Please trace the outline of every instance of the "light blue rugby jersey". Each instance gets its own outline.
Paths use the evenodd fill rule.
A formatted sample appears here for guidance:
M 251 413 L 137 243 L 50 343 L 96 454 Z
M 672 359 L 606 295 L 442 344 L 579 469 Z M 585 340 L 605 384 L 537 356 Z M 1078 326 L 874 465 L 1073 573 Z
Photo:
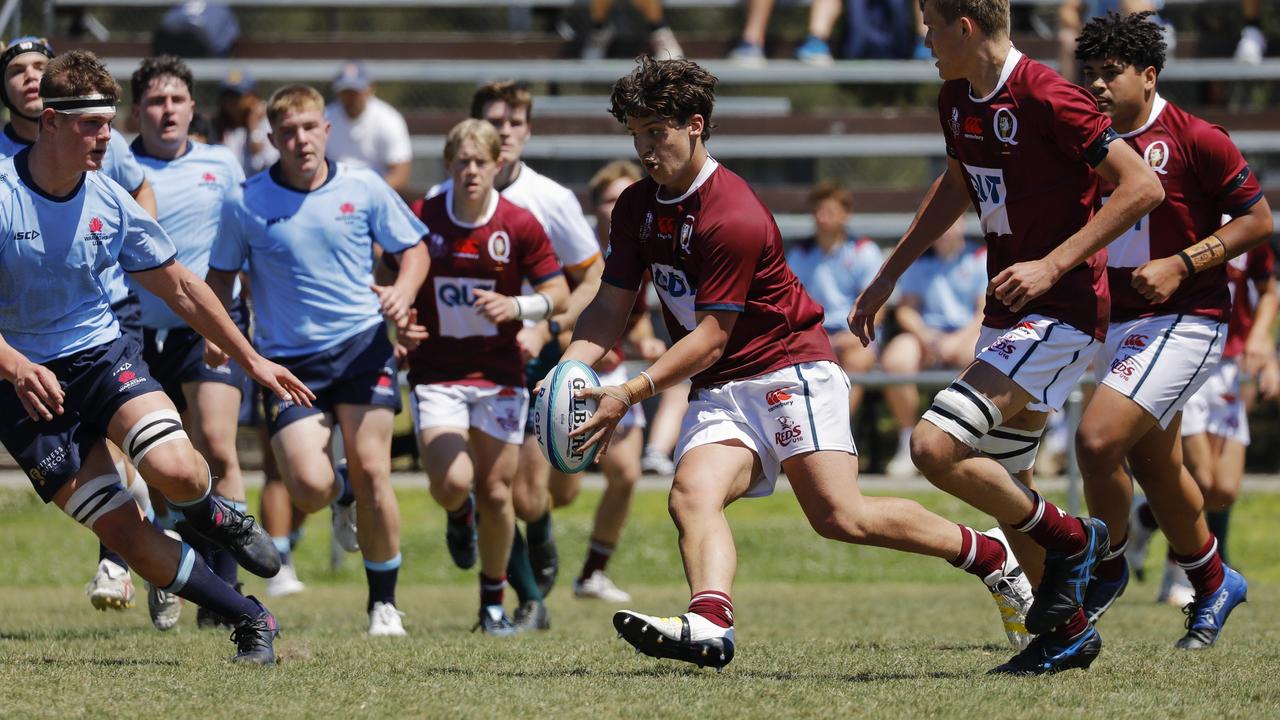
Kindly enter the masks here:
M 866 237 L 848 240 L 829 255 L 812 239 L 795 243 L 787 250 L 786 261 L 811 296 L 824 308 L 824 328 L 830 332 L 847 329 L 847 316 L 857 297 L 873 279 L 882 262 L 882 250 L 871 240 Z
M 162 228 L 118 184 L 95 172 L 84 173 L 80 186 L 66 198 L 52 198 L 35 187 L 27 170 L 28 153 L 0 160 L 0 332 L 10 345 L 34 362 L 42 363 L 112 341 L 120 336 L 120 328 L 111 307 L 102 276 L 107 269 L 116 265 L 131 273 L 164 266 L 173 260 L 177 251 Z
M 962 253 L 945 260 L 932 251 L 925 253 L 902 274 L 896 289 L 897 296 L 910 295 L 915 297 L 922 318 L 927 326 L 948 332 L 960 329 L 972 322 L 976 313 L 979 300 L 987 289 L 986 250 L 967 243 Z
M 144 169 L 134 158 L 127 142 L 121 134 L 113 128 L 100 172 L 109 177 L 131 193 L 141 186 L 145 178 Z M 112 304 L 119 302 L 129 294 L 129 288 L 126 284 L 124 272 L 114 265 L 104 273 L 103 280 Z M 0 136 L 0 158 L 12 157 L 31 144 L 17 135 L 10 124 L 6 124 Z
M 389 253 L 399 253 L 416 245 L 428 230 L 394 191 L 373 171 L 329 161 L 329 176 L 323 186 L 305 193 L 285 186 L 277 179 L 278 165 L 247 180 L 241 197 L 225 204 L 223 220 L 209 260 L 210 268 L 235 273 L 247 262 L 255 303 L 255 344 L 265 357 L 283 357 L 303 355 L 327 349 L 383 321 L 379 303 L 372 289 L 373 241 Z
M 190 141 L 186 152 L 177 158 L 167 160 L 146 155 L 138 140 L 133 145 L 133 155 L 144 169 L 156 195 L 160 223 L 177 248 L 177 260 L 203 280 L 207 273 L 211 248 L 218 234 L 224 201 L 238 197 L 245 178 L 243 170 L 235 156 L 225 148 Z M 143 326 L 155 329 L 169 329 L 186 327 L 186 323 L 174 313 L 163 300 L 130 281 L 128 286 L 139 295 Z

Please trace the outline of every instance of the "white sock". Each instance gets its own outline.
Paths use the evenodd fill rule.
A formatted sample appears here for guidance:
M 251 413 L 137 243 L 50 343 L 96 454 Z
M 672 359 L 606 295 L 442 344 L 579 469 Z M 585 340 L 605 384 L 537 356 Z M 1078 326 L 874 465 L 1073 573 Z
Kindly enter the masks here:
M 898 435 L 898 452 L 901 453 L 907 452 L 909 448 L 909 444 L 912 432 L 912 428 L 900 429 Z

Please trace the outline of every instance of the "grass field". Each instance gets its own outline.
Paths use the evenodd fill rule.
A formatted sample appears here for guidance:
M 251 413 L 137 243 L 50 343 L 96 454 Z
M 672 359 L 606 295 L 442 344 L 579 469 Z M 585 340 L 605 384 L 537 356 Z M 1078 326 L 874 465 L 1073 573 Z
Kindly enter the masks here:
M 269 603 L 283 625 L 279 667 L 266 670 L 229 666 L 233 648 L 222 632 L 197 631 L 190 606 L 177 630 L 162 635 L 151 628 L 138 581 L 140 607 L 110 615 L 94 612 L 81 592 L 97 558 L 92 535 L 38 501 L 30 490 L 0 488 L 0 718 L 121 716 L 228 718 L 285 717 L 765 717 L 1197 718 L 1280 716 L 1280 615 L 1280 575 L 1271 535 L 1280 495 L 1248 494 L 1237 508 L 1230 550 L 1251 581 L 1250 602 L 1238 610 L 1217 648 L 1194 654 L 1172 650 L 1183 624 L 1178 609 L 1154 604 L 1155 581 L 1133 586 L 1100 626 L 1107 646 L 1092 670 L 1036 679 L 987 678 L 983 673 L 1009 656 L 993 604 L 978 583 L 941 562 L 823 541 L 810 531 L 790 494 L 741 503 L 729 511 L 739 541 L 740 575 L 734 594 L 739 644 L 737 659 L 722 674 L 638 656 L 611 631 L 612 607 L 572 598 L 569 583 L 581 560 L 596 494 L 555 515 L 563 565 L 561 583 L 549 599 L 553 626 L 548 632 L 504 640 L 470 634 L 476 608 L 474 575 L 453 569 L 442 546 L 443 518 L 422 489 L 401 492 L 405 560 L 398 597 L 411 638 L 370 642 L 365 631 L 363 571 L 353 555 L 338 573 L 329 572 L 327 514 L 311 520 L 297 563 L 308 592 Z M 663 493 L 643 492 L 610 574 L 635 596 L 635 609 L 660 614 L 679 612 L 688 599 Z M 917 498 L 958 521 L 981 523 L 977 514 L 938 493 Z M 262 582 L 253 577 L 246 590 L 261 594 Z

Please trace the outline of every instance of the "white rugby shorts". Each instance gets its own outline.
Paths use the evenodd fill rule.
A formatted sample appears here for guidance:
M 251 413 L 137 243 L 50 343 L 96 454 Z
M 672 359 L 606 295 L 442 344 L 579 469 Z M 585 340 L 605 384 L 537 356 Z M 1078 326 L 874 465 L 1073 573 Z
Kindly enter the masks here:
M 1221 360 L 1213 370 L 1198 391 L 1193 394 L 1184 407 L 1181 429 L 1182 437 L 1206 432 L 1248 446 L 1251 440 L 1244 403 L 1240 386 L 1240 370 L 1235 358 Z
M 634 428 L 644 428 L 646 424 L 645 413 L 640 403 L 632 405 L 616 426 L 623 429 Z M 625 364 L 619 364 L 613 369 L 598 375 L 601 386 L 622 385 L 629 379 Z
M 839 366 L 829 360 L 794 365 L 759 376 L 698 390 L 690 401 L 674 456 L 678 465 L 683 454 L 699 446 L 733 440 L 739 441 L 755 452 L 761 461 L 762 473 L 753 480 L 744 497 L 762 497 L 772 494 L 783 461 L 793 456 L 820 450 L 834 450 L 856 455 L 849 419 L 849 379 Z
M 1226 336 L 1226 325 L 1216 320 L 1194 315 L 1177 314 L 1140 318 L 1110 325 L 1106 342 L 1094 362 L 1095 375 L 1099 382 L 1131 399 L 1156 419 L 1162 429 L 1166 428 L 1187 402 L 1206 381 L 1221 356 Z
M 524 387 L 498 386 L 484 387 L 450 383 L 414 385 L 411 397 L 411 414 L 416 432 L 432 427 L 475 428 L 501 441 L 516 445 L 522 444 L 529 397 Z
M 1040 412 L 1061 409 L 1070 393 L 1086 370 L 1098 344 L 1094 338 L 1060 320 L 1033 314 L 1025 317 L 1012 328 L 998 329 L 982 326 L 976 348 L 975 359 L 984 361 L 1008 377 L 1033 397 L 1025 409 Z

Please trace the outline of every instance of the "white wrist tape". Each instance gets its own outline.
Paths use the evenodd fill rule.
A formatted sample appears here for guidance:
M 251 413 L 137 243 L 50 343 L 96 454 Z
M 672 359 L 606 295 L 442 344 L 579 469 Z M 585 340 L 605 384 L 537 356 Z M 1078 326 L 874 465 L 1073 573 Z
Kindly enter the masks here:
M 539 292 L 531 295 L 513 296 L 516 305 L 518 318 L 524 320 L 544 320 L 552 314 L 553 304 L 548 295 Z

